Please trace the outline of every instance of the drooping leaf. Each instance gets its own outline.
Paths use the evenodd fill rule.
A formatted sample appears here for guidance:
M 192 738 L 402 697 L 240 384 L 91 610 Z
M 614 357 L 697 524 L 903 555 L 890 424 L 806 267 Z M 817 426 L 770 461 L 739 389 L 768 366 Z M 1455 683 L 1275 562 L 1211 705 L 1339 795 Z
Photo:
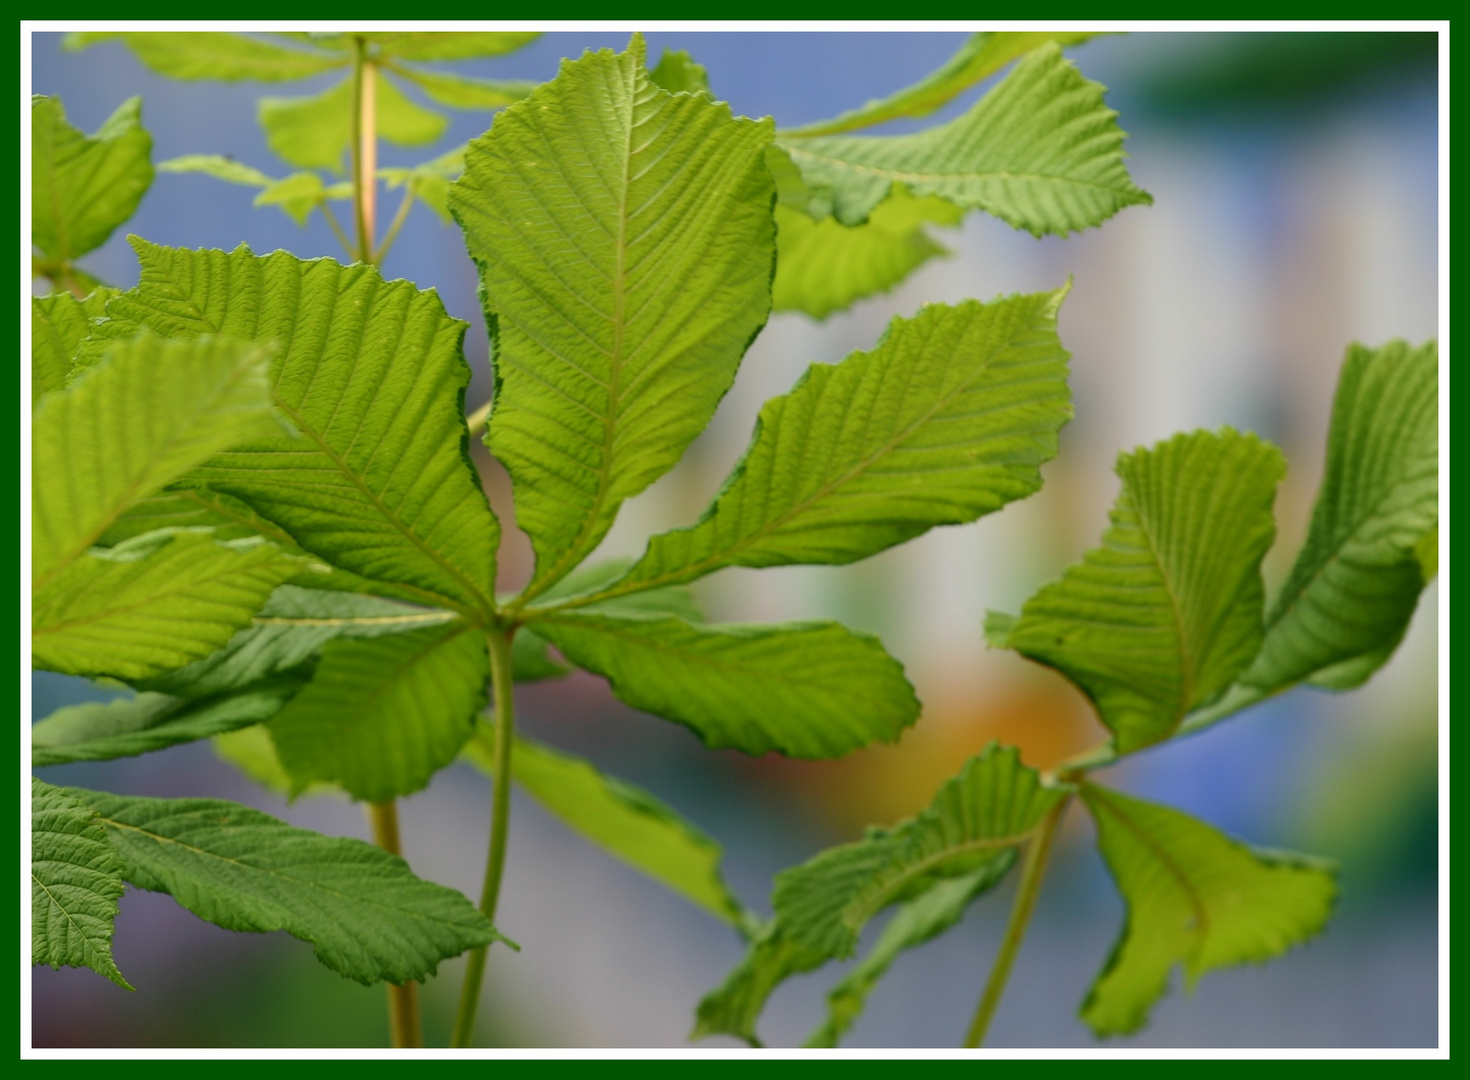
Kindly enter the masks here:
M 438 140 L 448 127 L 448 118 L 442 114 L 417 104 L 401 92 L 392 81 L 386 78 L 380 78 L 375 81 L 377 134 L 391 143 L 407 146 L 428 145 Z
M 1082 1017 L 1098 1035 L 1126 1034 L 1142 1027 L 1154 1002 L 1165 992 L 1172 968 L 1182 963 L 1189 988 L 1206 972 L 1226 966 L 1271 959 L 1320 932 L 1329 916 L 1336 889 L 1331 864 L 1288 854 L 1252 850 L 1183 812 L 1133 799 L 1089 783 L 1081 793 L 1098 826 L 1100 847 L 1129 910 L 1121 938 L 1082 1006 Z
M 70 50 L 83 49 L 102 40 L 121 39 L 147 67 L 159 74 L 176 79 L 233 81 L 246 80 L 269 82 L 306 78 L 344 65 L 350 61 L 341 56 L 286 47 L 235 33 L 170 31 L 166 32 L 72 33 L 64 41 L 64 47 Z
M 298 792 L 314 781 L 336 782 L 356 799 L 379 802 L 423 789 L 434 772 L 453 761 L 473 732 L 475 715 L 485 703 L 489 667 L 484 638 L 461 622 L 406 633 L 362 639 L 336 638 L 325 645 L 312 682 L 269 722 L 270 732 L 282 762 Z
M 282 930 L 313 945 L 318 960 L 336 972 L 365 984 L 383 980 L 401 984 L 434 973 L 440 960 L 503 938 L 461 893 L 415 877 L 403 861 L 373 845 L 358 840 L 330 837 L 295 827 L 239 804 L 214 799 L 155 799 L 62 788 L 63 793 L 97 811 L 111 844 L 125 862 L 124 879 L 140 888 L 167 893 L 199 917 L 230 930 L 256 932 Z
M 1390 657 L 1406 630 L 1428 575 L 1416 549 L 1438 525 L 1438 350 L 1435 341 L 1416 348 L 1396 340 L 1376 350 L 1354 344 L 1348 349 L 1336 396 L 1328 439 L 1326 468 L 1306 541 L 1288 578 L 1272 605 L 1260 651 L 1242 681 L 1269 693 L 1306 678 L 1338 690 L 1360 685 Z
M 913 194 L 941 196 L 965 209 L 980 209 L 1034 235 L 1067 233 L 1097 225 L 1128 205 L 1151 202 L 1151 197 L 1133 184 L 1124 165 L 1123 134 L 1103 100 L 1103 86 L 1085 79 L 1053 44 L 1033 51 L 996 87 L 960 118 L 915 134 L 895 136 L 824 135 L 811 138 L 781 138 L 779 143 L 799 168 L 812 192 L 812 216 L 834 215 L 845 225 L 861 224 L 897 183 L 906 184 Z
M 895 318 L 874 351 L 854 353 L 836 366 L 814 364 L 790 394 L 768 401 L 761 411 L 752 445 L 697 524 L 656 536 L 619 590 L 691 581 L 720 567 L 853 562 L 918 535 L 936 525 L 970 522 L 1040 488 L 1039 465 L 1056 454 L 1058 430 L 1072 414 L 1066 380 L 1068 355 L 1055 334 L 1055 317 L 1066 290 L 1005 298 L 988 304 L 928 305 L 913 319 Z
M 313 172 L 297 172 L 279 180 L 270 182 L 253 200 L 254 207 L 275 205 L 300 226 L 305 226 L 313 210 L 329 199 L 351 198 L 351 184 L 325 185 L 320 176 Z
M 215 736 L 212 741 L 216 756 L 234 766 L 248 777 L 267 789 L 291 800 L 332 793 L 346 799 L 346 794 L 336 785 L 323 782 L 314 782 L 299 790 L 281 763 L 267 724 L 260 723 Z
M 926 233 L 925 225 L 955 226 L 961 221 L 963 210 L 937 197 L 912 198 L 901 185 L 873 210 L 865 224 L 847 227 L 831 217 L 816 221 L 802 212 L 778 204 L 775 213 L 778 229 L 778 259 L 773 291 L 773 310 L 801 310 L 820 320 L 862 298 L 889 290 L 930 258 L 949 253 Z
M 138 537 L 110 549 L 95 548 L 73 559 L 49 577 L 33 595 L 31 625 L 33 663 L 40 668 L 72 675 L 107 676 L 127 680 L 146 679 L 207 657 L 246 627 L 274 588 L 297 574 L 300 562 L 259 538 L 218 542 L 208 530 L 183 532 L 167 530 Z
M 528 96 L 537 84 L 527 80 L 491 80 L 416 68 L 391 63 L 387 66 L 391 71 L 419 86 L 430 99 L 448 107 L 462 109 L 495 109 L 507 106 Z
M 1063 46 L 1079 44 L 1098 35 L 1088 32 L 1043 31 L 1037 32 L 1000 31 L 976 33 L 943 65 L 920 80 L 882 99 L 873 99 L 856 109 L 845 112 L 835 118 L 781 131 L 783 139 L 842 133 L 903 117 L 921 117 L 930 114 L 967 89 L 998 71 L 1015 59 L 1050 42 Z
M 743 351 L 767 317 L 774 230 L 770 214 L 771 182 L 762 157 L 771 137 L 771 123 L 733 118 L 728 107 L 701 97 L 670 95 L 649 82 L 640 36 L 626 53 L 597 52 L 564 64 L 558 77 L 500 115 L 488 135 L 469 144 L 464 175 L 451 187 L 451 205 L 481 272 L 482 293 L 494 328 L 497 392 L 487 440 L 513 477 L 518 522 L 530 535 L 538 560 L 529 599 L 577 565 L 605 535 L 620 504 L 666 472 L 708 421 L 731 382 Z
M 1168 738 L 1189 711 L 1216 699 L 1250 663 L 1260 643 L 1263 600 L 1260 564 L 1276 533 L 1271 505 L 1285 466 L 1279 450 L 1256 437 L 1223 428 L 1217 433 L 1197 431 L 1121 456 L 1115 469 L 1123 483 L 1101 545 L 1030 599 L 1008 629 L 996 622 L 987 635 L 1028 657 L 1062 672 L 1091 699 L 1122 753 Z
M 141 98 L 128 98 L 90 138 L 67 123 L 60 99 L 38 95 L 32 97 L 31 189 L 32 193 L 31 241 L 50 264 L 60 267 L 103 244 L 115 229 L 131 216 L 152 182 L 151 136 L 141 125 Z
M 945 932 L 960 921 L 972 900 L 995 884 L 993 868 L 985 867 L 971 874 L 937 882 L 920 895 L 902 905 L 885 927 L 879 939 L 861 961 L 828 992 L 828 1018 L 810 1036 L 806 1045 L 813 1048 L 835 1047 L 864 1009 L 868 995 L 902 952 L 921 945 Z
M 315 95 L 303 97 L 266 97 L 259 100 L 258 117 L 272 152 L 300 168 L 341 170 L 352 136 L 352 84 L 350 78 Z M 414 146 L 429 144 L 442 136 L 448 121 L 443 115 L 413 103 L 387 79 L 377 79 L 375 86 L 376 134 L 395 144 Z
M 603 775 L 591 763 L 518 736 L 511 752 L 511 769 L 515 781 L 554 816 L 585 838 L 723 920 L 741 927 L 752 917 L 726 885 L 720 872 L 721 847 L 651 794 L 628 783 Z M 465 748 L 465 758 L 488 775 L 493 769 L 494 726 L 483 723 Z
M 691 1040 L 719 1034 L 727 1034 L 744 1040 L 753 1047 L 761 1047 L 755 1026 L 770 994 L 788 977 L 818 968 L 829 959 L 820 952 L 799 944 L 783 933 L 778 920 L 770 920 L 749 944 L 746 956 L 720 987 L 706 995 L 699 1003 Z
M 867 921 L 890 904 L 918 896 L 939 881 L 985 871 L 985 888 L 998 882 L 1012 866 L 1018 848 L 1025 843 L 1045 815 L 1070 795 L 1069 787 L 1043 785 L 1037 772 L 1021 764 L 1017 749 L 992 743 L 982 754 L 970 760 L 957 775 L 941 785 L 932 804 L 915 817 L 888 829 L 870 829 L 864 840 L 830 849 L 804 864 L 777 874 L 774 896 L 775 912 L 788 937 L 827 956 L 850 956 Z
M 62 292 L 43 297 L 33 297 L 31 303 L 31 330 L 32 408 L 36 407 L 42 395 L 63 389 L 81 343 L 91 331 L 95 320 L 103 316 L 106 302 L 119 291 L 100 287 L 80 300 L 70 293 Z
M 245 630 L 238 631 L 223 648 L 199 661 L 141 684 L 144 688 L 188 698 L 202 698 L 236 691 L 308 663 L 328 641 L 338 637 L 366 638 L 406 633 L 450 622 L 456 618 L 454 612 L 421 608 L 374 596 L 283 585 L 276 589 Z
M 166 486 L 210 456 L 245 441 L 282 433 L 271 413 L 267 380 L 269 351 L 236 341 L 173 342 L 142 338 L 99 348 L 98 356 L 109 358 L 65 392 L 48 395 L 35 413 L 32 437 L 32 583 L 38 594 L 58 574 L 80 558 L 130 505 Z
M 378 170 L 378 176 L 386 181 L 390 189 L 406 186 L 447 224 L 452 221 L 448 205 L 450 182 L 463 173 L 465 146 L 461 145 L 429 161 L 410 168 L 387 168 Z
M 123 861 L 112 848 L 93 811 L 58 789 L 32 777 L 31 782 L 31 964 L 36 965 L 88 967 L 126 989 L 132 989 L 117 968 L 110 952 L 119 897 L 123 894 Z
M 704 66 L 697 63 L 686 50 L 671 50 L 666 48 L 662 52 L 658 64 L 649 70 L 649 78 L 652 83 L 671 93 L 710 93 L 707 71 Z
M 32 765 L 38 767 L 82 761 L 108 760 L 150 752 L 248 727 L 272 717 L 304 682 L 304 676 L 279 678 L 234 695 L 192 700 L 147 691 L 130 698 L 62 707 L 31 728 Z
M 175 339 L 221 332 L 249 340 L 282 342 L 283 355 L 271 371 L 271 398 L 301 434 L 263 438 L 216 458 L 190 475 L 190 481 L 239 500 L 289 533 L 304 549 L 367 580 L 399 586 L 400 595 L 430 605 L 483 614 L 491 605 L 499 530 L 464 450 L 468 439 L 460 399 L 471 374 L 460 349 L 465 324 L 446 315 L 437 293 L 418 291 L 407 281 L 385 282 L 375 269 L 359 264 L 344 267 L 328 259 L 302 261 L 282 251 L 258 259 L 245 245 L 230 253 L 166 248 L 135 240 L 143 272 L 139 287 L 112 300 L 99 333 L 129 336 L 142 327 Z
M 502 32 L 383 32 L 365 33 L 360 35 L 378 46 L 384 56 L 413 60 L 454 60 L 501 56 L 520 49 L 540 36 L 539 32 Z
M 162 172 L 185 173 L 201 173 L 223 181 L 253 187 L 267 187 L 275 182 L 271 177 L 250 166 L 225 155 L 189 154 L 158 163 L 157 170 Z
M 711 748 L 732 747 L 754 755 L 774 750 L 798 758 L 834 757 L 878 741 L 892 742 L 917 718 L 919 706 L 900 666 L 871 635 L 858 634 L 836 623 L 698 626 L 676 617 L 634 617 L 584 610 L 555 615 L 530 624 L 575 664 L 607 678 L 615 694 L 629 705 L 689 726 Z

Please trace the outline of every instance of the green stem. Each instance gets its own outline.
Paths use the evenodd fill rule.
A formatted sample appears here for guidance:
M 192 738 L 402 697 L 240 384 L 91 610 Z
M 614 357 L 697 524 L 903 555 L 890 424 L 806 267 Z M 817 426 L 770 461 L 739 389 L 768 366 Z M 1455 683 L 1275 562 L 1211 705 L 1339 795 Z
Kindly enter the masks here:
M 504 866 L 510 807 L 511 758 L 514 730 L 514 710 L 511 653 L 512 630 L 487 630 L 494 701 L 495 731 L 491 828 L 488 854 L 479 908 L 489 921 L 494 921 Z M 469 954 L 450 1046 L 467 1049 L 471 1044 L 488 949 L 480 946 Z
M 478 408 L 466 418 L 469 435 L 472 440 L 482 435 L 487 423 L 491 409 L 492 403 L 488 401 Z
M 373 260 L 376 265 L 380 265 L 386 256 L 408 216 L 409 211 L 415 199 L 414 193 L 410 190 L 405 190 L 405 195 L 382 241 L 377 250 Z
M 417 982 L 409 981 L 401 985 L 387 983 L 391 1044 L 395 1048 L 423 1048 L 423 1039 Z M 396 804 L 392 799 L 383 802 L 370 804 L 365 807 L 375 843 L 390 854 L 401 857 L 402 849 Z
M 977 1048 L 982 1045 L 986 1032 L 1003 993 L 1009 974 L 1022 942 L 1039 893 L 1053 839 L 1070 798 L 1064 798 L 1058 802 L 1042 821 L 1028 845 L 1021 879 L 1001 946 L 964 1044 L 968 1048 Z
M 328 202 L 324 200 L 318 204 L 325 220 L 331 228 L 349 259 L 354 257 L 355 253 L 353 245 L 334 213 L 330 209 Z

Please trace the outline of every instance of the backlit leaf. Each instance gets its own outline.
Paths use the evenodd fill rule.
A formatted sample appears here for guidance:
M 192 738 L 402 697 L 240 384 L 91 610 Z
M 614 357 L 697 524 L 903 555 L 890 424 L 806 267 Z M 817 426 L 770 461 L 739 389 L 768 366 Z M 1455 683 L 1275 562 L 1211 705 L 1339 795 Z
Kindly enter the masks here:
M 103 316 L 106 302 L 118 292 L 114 289 L 100 288 L 80 300 L 67 291 L 31 299 L 31 317 L 32 407 L 38 404 L 41 396 L 64 388 L 81 343 L 91 331 L 95 320 Z
M 390 64 L 390 70 L 420 87 L 429 98 L 445 106 L 461 109 L 497 109 L 514 103 L 528 96 L 536 84 L 527 80 L 492 80 Z
M 771 920 L 750 943 L 745 957 L 720 987 L 706 995 L 698 1005 L 695 1026 L 689 1038 L 696 1039 L 718 1034 L 727 1034 L 744 1040 L 753 1047 L 761 1047 L 756 1028 L 758 1019 L 771 993 L 787 978 L 822 966 L 828 958 L 820 952 L 801 945 L 783 933 L 777 920 Z
M 656 66 L 649 70 L 650 82 L 671 93 L 711 93 L 706 69 L 695 61 L 687 51 L 664 49 Z
M 275 182 L 271 177 L 254 168 L 227 156 L 202 154 L 189 154 L 158 163 L 157 170 L 162 172 L 185 173 L 201 173 L 227 182 L 256 187 L 266 187 Z
M 310 97 L 266 97 L 259 100 L 258 118 L 273 152 L 296 167 L 341 170 L 352 136 L 352 84 L 350 78 Z M 387 79 L 377 79 L 375 86 L 376 134 L 393 143 L 413 146 L 429 144 L 441 136 L 447 125 L 447 117 L 412 102 Z
M 153 71 L 172 78 L 191 80 L 254 81 L 287 81 L 309 77 L 344 65 L 350 61 L 341 56 L 286 47 L 234 33 L 177 31 L 166 32 L 76 33 L 68 35 L 64 46 L 71 50 L 86 48 L 100 40 L 119 38 Z
M 526 46 L 540 36 L 539 32 L 383 32 L 365 33 L 361 36 L 376 44 L 384 55 L 415 60 L 456 60 L 505 55 Z

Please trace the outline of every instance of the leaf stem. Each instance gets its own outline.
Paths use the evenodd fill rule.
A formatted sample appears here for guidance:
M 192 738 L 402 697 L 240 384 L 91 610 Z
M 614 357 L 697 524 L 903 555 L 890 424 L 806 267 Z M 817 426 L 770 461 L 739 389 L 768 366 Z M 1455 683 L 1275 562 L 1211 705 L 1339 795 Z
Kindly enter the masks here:
M 472 440 L 480 436 L 486 428 L 491 409 L 492 402 L 488 401 L 479 407 L 466 418 L 469 435 Z
M 1002 996 L 1009 974 L 1022 942 L 1039 893 L 1052 843 L 1070 798 L 1061 799 L 1050 811 L 1039 826 L 1036 834 L 1028 844 L 1022 875 L 1003 940 L 964 1044 L 968 1048 L 977 1048 L 982 1045 L 990 1022 Z
M 373 261 L 374 203 L 372 187 L 375 169 L 375 95 L 374 72 L 367 58 L 367 43 L 363 38 L 355 36 L 352 90 L 352 123 L 351 154 L 354 218 L 356 233 L 356 255 L 359 260 L 370 265 Z
M 511 758 L 514 732 L 514 711 L 511 646 L 514 628 L 507 630 L 488 630 L 486 634 L 489 650 L 494 698 L 495 731 L 491 828 L 488 854 L 479 908 L 489 921 L 494 921 L 504 866 L 510 809 Z M 471 1044 L 488 949 L 481 946 L 469 953 L 450 1046 L 467 1049 Z
M 330 209 L 325 199 L 318 204 L 325 219 L 337 238 L 348 258 L 353 258 L 355 254 L 354 246 L 335 215 Z
M 422 1048 L 424 1044 L 417 983 L 409 980 L 402 985 L 387 983 L 391 1044 L 393 1048 Z M 401 843 L 396 803 L 391 799 L 384 802 L 367 804 L 365 808 L 374 841 L 379 847 L 393 855 L 401 857 Z
M 386 233 L 373 258 L 375 264 L 380 265 L 386 256 L 408 216 L 409 211 L 415 199 L 413 191 L 406 188 L 404 197 Z

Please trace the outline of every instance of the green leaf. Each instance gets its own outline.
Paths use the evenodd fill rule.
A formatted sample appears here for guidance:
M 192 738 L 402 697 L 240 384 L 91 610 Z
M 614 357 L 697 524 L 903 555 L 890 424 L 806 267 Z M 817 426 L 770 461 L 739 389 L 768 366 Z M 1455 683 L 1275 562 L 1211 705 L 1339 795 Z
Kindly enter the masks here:
M 90 138 L 67 123 L 60 99 L 36 95 L 32 97 L 31 189 L 32 193 L 31 239 L 34 246 L 58 268 L 103 244 L 115 229 L 132 215 L 153 180 L 151 135 L 141 126 L 141 98 L 128 98 Z
M 1223 428 L 1217 433 L 1197 431 L 1119 457 L 1116 470 L 1123 483 L 1100 546 L 1028 600 L 1006 636 L 1007 646 L 1066 675 L 1093 701 L 1119 752 L 1130 752 L 1169 737 L 1188 712 L 1219 697 L 1251 661 L 1260 643 L 1263 600 L 1260 564 L 1276 533 L 1271 504 L 1286 465 L 1278 449 L 1254 436 Z
M 1189 989 L 1206 972 L 1230 965 L 1269 960 L 1320 931 L 1329 917 L 1336 890 L 1331 864 L 1288 854 L 1252 850 L 1185 813 L 1133 799 L 1089 783 L 1081 792 L 1098 825 L 1100 847 L 1128 908 L 1123 934 L 1081 1008 L 1082 1017 L 1098 1035 L 1125 1034 L 1142 1028 L 1153 1004 L 1165 991 L 1172 968 L 1182 962 Z
M 246 441 L 281 434 L 281 426 L 271 414 L 267 382 L 269 350 L 234 341 L 169 342 L 149 337 L 98 348 L 98 355 L 107 359 L 65 392 L 48 395 L 35 414 L 32 436 L 32 584 L 39 594 L 55 575 L 79 559 L 131 504 L 163 488 L 212 455 Z
M 1066 379 L 1068 354 L 1057 339 L 1054 318 L 1067 290 L 1005 298 L 988 304 L 926 305 L 914 319 L 895 318 L 874 351 L 854 353 L 837 365 L 813 365 L 790 394 L 768 401 L 761 411 L 752 445 L 696 525 L 655 536 L 619 590 L 686 582 L 723 567 L 853 562 L 921 534 L 936 525 L 967 523 L 1038 490 L 1041 484 L 1039 465 L 1056 454 L 1058 431 L 1072 413 Z
M 670 50 L 666 48 L 662 52 L 658 64 L 649 71 L 649 79 L 655 85 L 671 93 L 711 93 L 706 69 L 695 61 L 686 50 Z
M 416 60 L 455 60 L 499 56 L 514 52 L 540 37 L 539 32 L 377 32 L 360 34 L 364 38 L 376 43 L 384 56 Z
M 157 166 L 158 171 L 177 173 L 201 173 L 226 182 L 255 187 L 267 187 L 276 182 L 269 176 L 228 156 L 220 155 L 190 154 L 160 162 Z
M 300 226 L 305 226 L 313 210 L 334 195 L 334 189 L 326 186 L 318 174 L 311 172 L 296 172 L 280 180 L 273 181 L 257 195 L 253 202 L 254 207 L 273 205 L 277 206 Z
M 417 104 L 403 94 L 392 81 L 386 78 L 376 80 L 376 109 L 377 131 L 380 137 L 398 145 L 413 146 L 427 145 L 438 140 L 448 127 L 448 118 L 442 114 Z
M 919 81 L 884 98 L 871 100 L 859 108 L 845 112 L 834 118 L 782 131 L 782 138 L 837 134 L 903 117 L 921 117 L 930 114 L 964 91 L 1028 52 L 1053 41 L 1060 46 L 1080 44 L 1098 35 L 1088 32 L 1012 32 L 977 32 L 943 65 Z
M 461 145 L 432 160 L 410 168 L 387 168 L 378 170 L 378 176 L 386 180 L 389 188 L 394 189 L 405 185 L 447 224 L 452 220 L 448 204 L 450 183 L 463 172 L 465 147 Z
M 916 898 L 901 906 L 867 955 L 828 992 L 828 1018 L 811 1036 L 806 1044 L 810 1048 L 837 1047 L 842 1036 L 862 1013 L 868 995 L 902 952 L 921 945 L 945 932 L 960 921 L 972 901 L 996 883 L 992 868 L 984 868 L 968 875 L 937 882 Z
M 1067 233 L 1097 225 L 1128 205 L 1152 202 L 1151 197 L 1133 184 L 1124 165 L 1123 134 L 1103 100 L 1103 87 L 1082 77 L 1054 44 L 1030 52 L 998 86 L 958 119 L 915 134 L 884 137 L 835 135 L 779 140 L 813 192 L 813 216 L 833 214 L 845 225 L 861 224 L 897 183 L 904 183 L 916 195 L 938 195 L 965 209 L 980 209 L 1034 235 Z
M 99 288 L 80 300 L 67 291 L 31 299 L 31 324 L 32 404 L 33 410 L 43 395 L 63 389 L 76 357 L 79 346 L 92 330 L 94 322 L 103 316 L 105 303 L 119 292 L 115 289 Z
M 407 281 L 385 282 L 374 268 L 320 259 L 305 262 L 281 251 L 258 259 L 243 245 L 232 253 L 165 248 L 135 239 L 142 269 L 140 286 L 112 300 L 100 332 L 128 336 L 142 327 L 175 339 L 222 332 L 244 339 L 282 342 L 284 351 L 271 372 L 271 398 L 301 433 L 299 438 L 260 438 L 193 471 L 189 482 L 234 497 L 286 531 L 306 550 L 369 581 L 391 583 L 418 602 L 481 615 L 491 608 L 499 528 L 466 455 L 467 433 L 460 399 L 471 375 L 460 348 L 466 323 L 448 317 L 436 292 L 419 292 Z
M 866 922 L 888 905 L 916 897 L 941 880 L 986 872 L 986 887 L 997 883 L 1012 866 L 1019 846 L 1025 843 L 1044 816 L 1071 793 L 1067 786 L 1043 786 L 1038 772 L 1021 764 L 1017 749 L 993 743 L 941 786 L 929 808 L 889 830 L 871 828 L 863 840 L 827 850 L 801 866 L 781 872 L 776 878 L 774 901 L 777 918 L 790 938 L 827 956 L 851 956 Z
M 212 741 L 216 756 L 234 766 L 247 776 L 267 789 L 289 799 L 296 799 L 324 794 L 346 795 L 335 785 L 316 782 L 299 791 L 279 759 L 267 724 L 260 723 L 215 736 Z
M 691 1040 L 719 1034 L 727 1034 L 744 1040 L 754 1047 L 762 1046 L 756 1031 L 757 1021 L 770 994 L 787 978 L 820 967 L 828 959 L 823 954 L 799 944 L 784 934 L 778 920 L 771 920 L 750 943 L 745 957 L 720 987 L 706 995 L 698 1005 L 695 1026 L 690 1036 Z
M 31 859 L 32 965 L 89 967 L 126 989 L 132 990 L 112 960 L 111 945 L 119 898 L 123 892 L 123 861 L 113 850 L 93 811 L 53 786 L 31 778 Z
M 259 723 L 275 714 L 305 680 L 298 678 L 279 679 L 234 695 L 192 701 L 165 694 L 146 692 L 135 697 L 63 707 L 31 727 L 32 765 L 38 767 L 82 761 L 108 760 L 165 749 L 170 746 L 215 736 Z
M 415 877 L 404 861 L 362 841 L 327 836 L 295 827 L 239 804 L 214 799 L 153 799 L 63 788 L 64 793 L 98 811 L 110 841 L 126 864 L 123 877 L 139 888 L 168 893 L 199 917 L 230 930 L 253 932 L 282 930 L 313 945 L 318 960 L 336 972 L 365 984 L 383 980 L 401 984 L 436 972 L 438 961 L 503 938 L 461 893 Z
M 138 537 L 110 549 L 95 548 L 70 561 L 33 594 L 31 623 L 33 661 L 36 667 L 73 675 L 108 676 L 126 680 L 143 680 L 204 658 L 226 644 L 236 632 L 245 628 L 274 588 L 298 573 L 300 561 L 258 538 L 218 542 L 209 531 L 164 531 Z
M 348 61 L 340 56 L 289 48 L 233 33 L 168 31 L 164 32 L 95 33 L 69 34 L 63 46 L 70 50 L 83 49 L 101 40 L 120 38 L 148 68 L 162 75 L 176 79 L 233 81 L 244 80 L 271 82 L 306 78 L 344 65 Z
M 530 599 L 576 566 L 606 534 L 620 504 L 664 474 L 707 423 L 732 381 L 742 353 L 767 317 L 774 236 L 770 211 L 772 184 L 762 158 L 773 128 L 770 122 L 733 118 L 728 107 L 699 97 L 669 95 L 649 82 L 640 36 L 626 53 L 597 52 L 564 64 L 558 77 L 500 115 L 487 135 L 470 143 L 464 175 L 452 186 L 450 202 L 480 270 L 482 291 L 495 337 L 496 393 L 487 442 L 513 478 L 518 523 L 531 537 L 537 560 Z
M 798 758 L 834 757 L 877 741 L 892 742 L 918 717 L 919 705 L 899 663 L 888 656 L 877 639 L 833 623 L 794 623 L 777 626 L 748 625 L 696 626 L 676 617 L 630 617 L 591 611 L 559 614 L 531 625 L 576 665 L 608 678 L 614 693 L 628 705 L 689 726 L 711 748 L 732 747 L 754 755 L 774 750 Z
M 202 660 L 143 683 L 144 688 L 189 698 L 200 698 L 240 690 L 269 677 L 307 665 L 329 640 L 339 637 L 367 638 L 412 632 L 455 620 L 454 612 L 416 607 L 373 596 L 284 585 L 277 588 L 246 629 L 238 631 L 223 648 Z
M 352 86 L 350 78 L 313 96 L 284 98 L 266 97 L 259 100 L 258 118 L 273 152 L 297 167 L 329 169 L 340 172 L 344 155 L 350 147 L 352 127 Z M 386 78 L 376 81 L 375 110 L 377 135 L 395 144 L 416 146 L 433 142 L 443 134 L 448 122 L 446 117 L 412 102 Z
M 1414 349 L 1401 340 L 1377 349 L 1349 346 L 1337 392 L 1328 439 L 1326 468 L 1306 541 L 1288 578 L 1271 607 L 1262 648 L 1241 681 L 1269 693 L 1306 678 L 1339 690 L 1362 684 L 1391 655 L 1404 634 L 1429 574 L 1419 548 L 1438 526 L 1438 349 L 1434 341 Z
M 1422 537 L 1415 547 L 1416 558 L 1419 562 L 1424 580 L 1426 584 L 1438 574 L 1438 530 L 1437 526 Z
M 628 783 L 603 775 L 591 763 L 517 736 L 510 756 L 513 779 L 554 816 L 578 834 L 719 918 L 740 927 L 752 918 L 726 885 L 720 872 L 721 847 L 651 794 Z M 493 771 L 494 726 L 483 723 L 465 748 L 465 758 L 488 775 Z
M 420 87 L 429 98 L 445 106 L 460 109 L 497 109 L 514 103 L 528 96 L 537 84 L 527 80 L 490 80 L 415 68 L 389 62 L 388 66 L 390 70 Z
M 830 217 L 817 222 L 802 212 L 783 205 L 776 206 L 778 261 L 772 301 L 775 311 L 801 310 L 820 320 L 862 298 L 889 290 L 930 258 L 949 253 L 926 233 L 924 225 L 958 226 L 964 211 L 937 197 L 914 198 L 899 184 L 862 225 L 847 226 Z
M 483 637 L 461 622 L 406 633 L 365 639 L 340 638 L 327 642 L 312 682 L 270 721 L 270 731 L 278 753 L 298 792 L 314 780 L 337 783 L 357 799 L 378 803 L 422 789 L 437 770 L 452 762 L 473 731 L 475 714 L 484 706 L 489 664 Z

